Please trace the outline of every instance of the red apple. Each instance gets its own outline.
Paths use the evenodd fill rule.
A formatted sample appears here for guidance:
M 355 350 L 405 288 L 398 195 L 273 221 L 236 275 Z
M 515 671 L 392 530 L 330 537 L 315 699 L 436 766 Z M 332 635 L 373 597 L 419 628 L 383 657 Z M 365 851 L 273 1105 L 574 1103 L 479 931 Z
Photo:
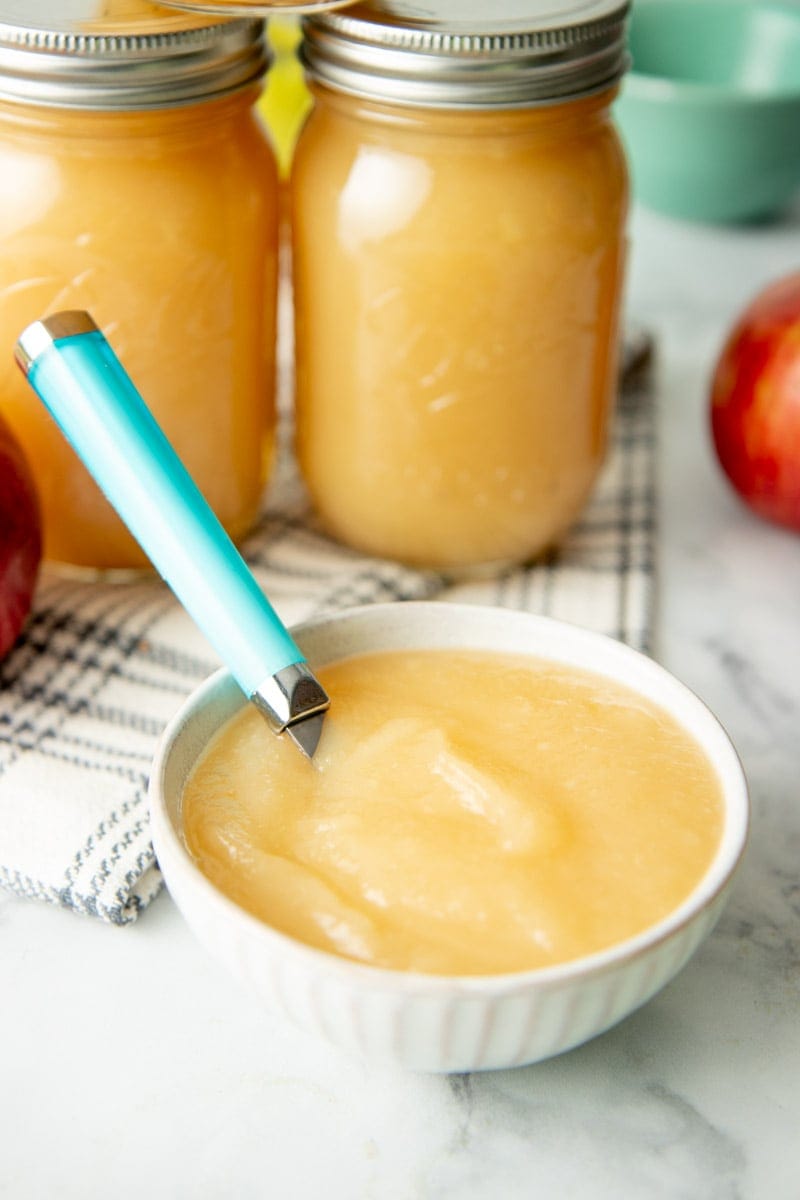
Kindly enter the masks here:
M 714 373 L 711 391 L 711 428 L 720 464 L 736 491 L 752 509 L 766 519 L 800 531 L 800 272 L 777 281 L 758 294 L 737 320 L 723 348 Z
M 33 480 L 25 457 L 10 429 L 0 417 L 0 660 L 10 650 L 20 633 L 31 607 L 41 556 L 41 530 L 39 504 Z

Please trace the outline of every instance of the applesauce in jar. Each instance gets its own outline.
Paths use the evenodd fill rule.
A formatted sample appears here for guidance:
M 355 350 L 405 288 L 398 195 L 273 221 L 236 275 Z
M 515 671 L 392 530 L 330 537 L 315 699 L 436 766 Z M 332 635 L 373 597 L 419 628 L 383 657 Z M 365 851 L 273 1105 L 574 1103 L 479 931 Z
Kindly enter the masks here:
M 316 672 L 334 701 L 312 764 L 285 738 L 275 737 L 254 707 L 248 705 L 223 726 L 197 763 L 182 792 L 182 820 L 187 846 L 201 870 L 222 892 L 269 925 L 311 946 L 376 966 L 435 974 L 482 975 L 546 967 L 587 955 L 628 939 L 672 913 L 699 883 L 718 849 L 723 825 L 722 790 L 714 768 L 695 740 L 667 711 L 621 684 L 574 667 L 517 655 L 455 649 L 381 652 L 341 660 Z
M 625 159 L 609 111 L 624 66 L 624 5 L 582 5 L 580 23 L 493 36 L 489 15 L 476 33 L 462 36 L 388 17 L 365 5 L 305 21 L 304 57 L 315 105 L 299 139 L 291 178 L 295 283 L 297 447 L 300 465 L 317 511 L 330 534 L 366 552 L 445 570 L 470 570 L 531 559 L 558 540 L 582 510 L 601 467 L 615 388 L 628 190 Z
M 50 561 L 99 571 L 143 567 L 147 560 L 16 369 L 12 352 L 17 335 L 31 322 L 63 309 L 87 309 L 106 333 L 141 393 L 226 528 L 239 539 L 256 517 L 271 455 L 273 433 L 278 187 L 274 157 L 254 108 L 268 60 L 261 21 L 220 21 L 166 12 L 139 0 L 85 1 L 85 20 L 67 20 L 49 0 L 21 1 L 15 22 L 0 18 L 0 409 L 27 453 L 41 498 L 46 556 Z

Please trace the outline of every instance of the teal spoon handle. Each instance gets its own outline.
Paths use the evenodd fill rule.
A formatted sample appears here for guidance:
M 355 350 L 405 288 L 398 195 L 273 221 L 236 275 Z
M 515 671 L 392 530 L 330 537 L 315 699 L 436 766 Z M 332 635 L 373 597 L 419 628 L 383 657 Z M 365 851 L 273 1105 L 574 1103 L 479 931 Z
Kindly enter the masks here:
M 103 334 L 85 312 L 61 313 L 30 326 L 18 340 L 17 359 L 34 390 L 176 596 L 217 651 L 246 695 L 252 699 L 263 690 L 264 681 L 280 677 L 285 670 L 306 660 L 163 433 Z M 281 727 L 312 710 L 304 707 L 302 712 L 280 714 L 273 723 Z

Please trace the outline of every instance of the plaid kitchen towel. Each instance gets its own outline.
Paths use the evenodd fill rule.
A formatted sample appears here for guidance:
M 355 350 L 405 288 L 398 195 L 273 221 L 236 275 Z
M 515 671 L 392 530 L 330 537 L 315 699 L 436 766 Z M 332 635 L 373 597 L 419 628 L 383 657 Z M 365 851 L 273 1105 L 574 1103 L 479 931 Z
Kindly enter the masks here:
M 210 647 L 161 581 L 153 578 L 125 584 L 88 583 L 44 574 L 25 633 L 0 670 L 0 884 L 11 891 L 122 924 L 133 921 L 161 889 L 161 880 L 149 837 L 146 794 L 149 764 L 160 732 L 185 695 L 219 665 Z M 612 635 L 646 651 L 650 645 L 655 537 L 654 416 L 647 371 L 634 369 L 647 358 L 647 341 L 629 341 L 626 383 L 622 389 L 609 459 L 589 509 L 561 548 L 530 568 L 512 570 L 480 582 L 453 584 L 442 576 L 364 557 L 331 542 L 317 528 L 285 454 L 263 521 L 244 545 L 245 556 L 285 622 L 290 624 L 332 609 L 379 601 L 436 598 L 503 605 L 555 616 Z

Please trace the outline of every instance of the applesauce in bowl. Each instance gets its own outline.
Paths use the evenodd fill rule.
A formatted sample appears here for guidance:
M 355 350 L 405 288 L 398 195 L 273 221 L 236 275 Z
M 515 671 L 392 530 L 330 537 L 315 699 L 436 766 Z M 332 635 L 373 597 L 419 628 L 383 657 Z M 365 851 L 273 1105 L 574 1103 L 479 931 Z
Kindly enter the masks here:
M 298 642 L 331 691 L 333 705 L 313 765 L 256 721 L 230 678 L 222 672 L 194 694 L 164 736 L 151 782 L 154 843 L 169 889 L 199 938 L 257 991 L 269 1008 L 367 1058 L 427 1071 L 469 1070 L 534 1062 L 595 1036 L 644 1002 L 677 972 L 714 924 L 744 845 L 747 826 L 747 792 L 739 761 L 724 732 L 701 702 L 653 661 L 609 639 L 529 614 L 436 603 L 375 606 L 345 613 L 296 631 Z
M 710 763 L 690 735 L 654 705 L 603 678 L 531 658 L 482 652 L 429 650 L 370 654 L 344 660 L 319 672 L 324 687 L 337 700 L 311 770 L 288 741 L 272 736 L 252 706 L 226 724 L 198 763 L 183 792 L 183 822 L 188 848 L 205 874 L 241 906 L 284 932 L 321 949 L 387 968 L 467 975 L 531 969 L 573 959 L 634 935 L 678 906 L 707 868 L 718 845 L 722 822 L 720 787 Z

